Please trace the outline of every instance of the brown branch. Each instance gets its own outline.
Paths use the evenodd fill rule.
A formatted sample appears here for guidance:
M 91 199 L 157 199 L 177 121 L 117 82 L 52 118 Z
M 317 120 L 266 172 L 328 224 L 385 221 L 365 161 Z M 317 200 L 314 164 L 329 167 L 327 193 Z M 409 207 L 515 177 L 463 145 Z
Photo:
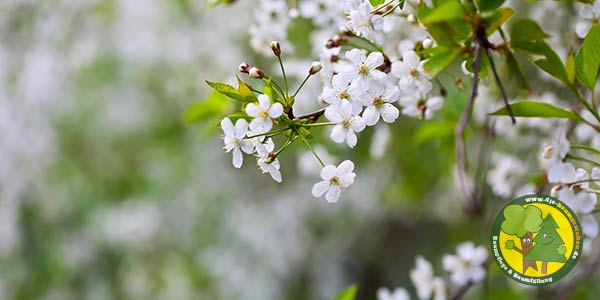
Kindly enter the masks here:
M 321 108 L 323 109 L 320 109 L 311 113 L 306 114 L 298 116 L 295 117 L 294 120 L 307 119 L 312 122 L 314 122 L 319 119 L 318 118 L 324 114 L 325 110 L 325 108 Z
M 463 200 L 465 207 L 470 214 L 479 214 L 482 209 L 481 205 L 475 198 L 468 183 L 467 174 L 467 169 L 465 139 L 464 132 L 472 113 L 475 99 L 477 96 L 479 80 L 479 74 L 481 63 L 482 52 L 480 39 L 478 37 L 474 42 L 475 59 L 474 60 L 474 71 L 473 82 L 467 104 L 454 131 L 456 143 L 455 148 L 457 164 L 458 193 Z

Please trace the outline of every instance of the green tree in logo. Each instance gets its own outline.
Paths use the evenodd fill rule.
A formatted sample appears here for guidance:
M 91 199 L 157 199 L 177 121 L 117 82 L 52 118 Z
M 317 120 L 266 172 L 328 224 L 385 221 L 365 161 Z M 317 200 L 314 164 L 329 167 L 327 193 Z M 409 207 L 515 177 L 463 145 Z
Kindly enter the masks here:
M 503 212 L 505 219 L 501 226 L 503 232 L 509 235 L 514 235 L 518 237 L 520 241 L 521 247 L 516 246 L 513 240 L 506 241 L 505 246 L 509 250 L 513 249 L 523 255 L 523 272 L 524 274 L 529 267 L 537 271 L 537 266 L 535 260 L 526 260 L 525 256 L 529 253 L 533 246 L 533 233 L 540 230 L 540 225 L 542 222 L 542 214 L 540 209 L 534 206 L 525 207 L 518 205 L 507 205 Z
M 528 260 L 542 261 L 541 274 L 547 274 L 547 266 L 548 262 L 555 262 L 564 263 L 567 261 L 565 257 L 566 249 L 564 242 L 556 230 L 558 226 L 551 214 L 549 213 L 541 224 L 541 228 L 533 240 L 536 243 L 531 250 L 524 258 Z

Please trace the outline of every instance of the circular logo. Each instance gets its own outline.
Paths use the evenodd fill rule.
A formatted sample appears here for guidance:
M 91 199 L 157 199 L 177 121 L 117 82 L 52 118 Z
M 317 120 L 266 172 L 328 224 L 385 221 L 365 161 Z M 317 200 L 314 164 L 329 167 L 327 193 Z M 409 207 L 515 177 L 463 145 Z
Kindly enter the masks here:
M 491 239 L 491 247 L 494 258 L 501 270 L 514 280 L 523 284 L 536 286 L 550 284 L 555 282 L 567 275 L 577 262 L 580 255 L 583 242 L 583 234 L 578 220 L 574 212 L 563 202 L 553 197 L 545 195 L 534 194 L 517 198 L 508 203 L 497 216 L 492 226 Z

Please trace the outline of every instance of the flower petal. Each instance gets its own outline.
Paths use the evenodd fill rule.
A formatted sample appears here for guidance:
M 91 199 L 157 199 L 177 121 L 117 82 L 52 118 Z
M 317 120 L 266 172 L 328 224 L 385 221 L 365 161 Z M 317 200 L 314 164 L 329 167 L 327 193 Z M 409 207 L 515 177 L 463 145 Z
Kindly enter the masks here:
M 326 198 L 327 202 L 332 203 L 333 203 L 337 202 L 341 193 L 341 189 L 339 186 L 331 185 L 326 194 Z
M 366 125 L 371 126 L 375 125 L 379 120 L 380 115 L 376 108 L 373 106 L 368 106 L 364 111 L 362 115 L 362 117 L 365 121 Z
M 243 161 L 243 157 L 242 153 L 238 147 L 236 147 L 233 149 L 232 162 L 234 167 L 236 168 L 240 168 L 242 165 Z
M 350 160 L 344 160 L 343 162 L 338 165 L 336 172 L 336 176 L 340 177 L 353 171 L 354 169 L 354 163 Z
M 263 94 L 258 96 L 258 100 L 260 109 L 265 111 L 269 110 L 269 108 L 271 105 L 270 98 L 266 95 Z
M 332 128 L 331 132 L 330 137 L 334 142 L 338 143 L 342 143 L 346 138 L 346 131 L 343 127 L 342 125 L 336 125 Z
M 235 135 L 234 127 L 230 119 L 229 118 L 226 118 L 222 119 L 220 124 L 225 136 L 230 137 L 234 137 Z
M 260 110 L 259 106 L 254 103 L 248 103 L 245 110 L 247 115 L 251 117 L 258 117 L 260 112 Z
M 356 146 L 357 142 L 357 137 L 353 130 L 347 130 L 346 133 L 346 141 L 347 145 L 351 148 L 355 148 L 353 147 Z
M 399 116 L 399 112 L 398 108 L 397 108 L 391 104 L 387 103 L 384 103 L 380 111 L 381 116 L 385 122 L 390 123 L 394 122 L 398 117 Z
M 237 139 L 241 139 L 247 134 L 248 130 L 248 123 L 245 119 L 241 118 L 236 121 L 234 130 L 235 132 L 235 136 Z
M 335 166 L 331 165 L 326 165 L 321 171 L 320 175 L 322 179 L 327 180 L 329 180 L 335 176 L 337 168 Z
M 312 195 L 315 197 L 320 197 L 328 191 L 330 187 L 330 183 L 327 181 L 322 181 L 313 185 L 312 191 Z
M 280 117 L 283 113 L 283 107 L 281 103 L 275 103 L 269 108 L 268 113 L 269 117 L 274 118 L 276 118 Z

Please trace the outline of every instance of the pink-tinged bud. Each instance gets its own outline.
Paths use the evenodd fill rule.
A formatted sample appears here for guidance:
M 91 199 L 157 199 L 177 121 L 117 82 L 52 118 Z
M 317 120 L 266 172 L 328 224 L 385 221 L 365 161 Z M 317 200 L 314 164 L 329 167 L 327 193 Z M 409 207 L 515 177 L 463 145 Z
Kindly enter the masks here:
M 264 77 L 264 74 L 259 68 L 255 67 L 251 67 L 248 73 L 251 78 L 253 78 L 260 79 Z
M 354 36 L 354 31 L 353 33 L 352 29 L 347 26 L 342 26 L 339 31 L 339 33 L 343 36 L 347 36 L 351 37 Z
M 323 67 L 321 63 L 317 61 L 316 61 L 312 63 L 310 68 L 309 70 L 309 74 L 313 75 L 319 72 Z
M 279 42 L 277 41 L 272 41 L 271 44 L 271 48 L 275 56 L 280 56 L 281 52 L 281 46 Z
M 251 66 L 245 62 L 242 62 L 239 66 L 239 68 L 238 66 L 240 72 L 248 74 L 249 72 L 249 68 L 250 70 Z
M 326 43 L 326 45 L 325 45 L 327 49 L 329 49 L 339 47 L 339 43 L 335 40 L 333 39 L 329 39 Z

